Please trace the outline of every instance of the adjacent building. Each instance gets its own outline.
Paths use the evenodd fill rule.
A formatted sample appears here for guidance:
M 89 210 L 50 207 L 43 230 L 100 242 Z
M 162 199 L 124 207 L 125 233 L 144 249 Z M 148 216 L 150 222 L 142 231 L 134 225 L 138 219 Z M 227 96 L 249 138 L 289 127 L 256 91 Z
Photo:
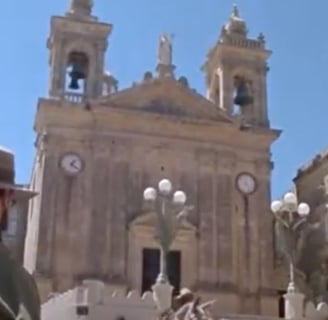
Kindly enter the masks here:
M 300 167 L 294 180 L 295 187 L 297 191 L 298 196 L 301 200 L 306 202 L 310 205 L 311 213 L 317 215 L 326 216 L 327 211 L 328 197 L 328 150 L 326 149 L 317 155 L 307 163 Z M 326 218 L 327 222 L 327 236 L 328 234 L 328 221 Z

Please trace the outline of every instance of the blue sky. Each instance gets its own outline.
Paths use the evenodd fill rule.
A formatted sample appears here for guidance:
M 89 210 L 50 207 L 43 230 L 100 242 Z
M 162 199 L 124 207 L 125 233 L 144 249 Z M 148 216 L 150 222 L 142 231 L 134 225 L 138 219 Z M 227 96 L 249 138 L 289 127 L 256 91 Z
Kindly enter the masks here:
M 273 146 L 273 156 L 275 163 L 272 186 L 273 196 L 277 196 L 288 189 L 298 167 L 309 159 L 328 144 L 327 126 L 328 113 L 327 90 L 328 59 L 327 16 L 328 0 L 302 0 L 275 1 L 271 0 L 238 0 L 237 4 L 241 15 L 247 22 L 251 37 L 263 32 L 266 37 L 268 47 L 274 52 L 269 62 L 271 69 L 268 76 L 269 109 L 272 126 L 284 130 L 280 140 Z M 177 67 L 177 74 L 187 76 L 190 84 L 200 92 L 204 92 L 204 79 L 200 69 L 208 49 L 217 39 L 221 27 L 228 17 L 234 0 L 95 0 L 94 12 L 101 19 L 114 25 L 107 55 L 107 67 L 119 80 L 121 88 L 129 86 L 134 81 L 140 79 L 145 71 L 154 69 L 158 35 L 163 32 L 174 33 L 174 60 Z M 48 80 L 48 53 L 46 47 L 50 16 L 65 13 L 69 0 L 12 0 L 1 3 L 0 20 L 0 36 L 2 43 L 0 53 L 1 69 L 1 108 L 0 127 L 1 143 L 16 152 L 17 172 L 17 182 L 29 182 L 33 151 L 34 134 L 32 127 L 38 97 L 46 96 Z

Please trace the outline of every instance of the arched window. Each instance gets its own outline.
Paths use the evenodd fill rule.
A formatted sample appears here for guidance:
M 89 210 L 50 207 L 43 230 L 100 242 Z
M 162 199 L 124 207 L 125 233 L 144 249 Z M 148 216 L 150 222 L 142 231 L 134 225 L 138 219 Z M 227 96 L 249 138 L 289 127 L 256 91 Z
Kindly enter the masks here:
M 236 74 L 233 79 L 234 90 L 233 93 L 233 102 L 232 115 L 237 115 L 241 114 L 243 106 L 244 107 L 250 105 L 252 105 L 254 101 L 253 94 L 252 81 L 245 76 L 243 75 Z

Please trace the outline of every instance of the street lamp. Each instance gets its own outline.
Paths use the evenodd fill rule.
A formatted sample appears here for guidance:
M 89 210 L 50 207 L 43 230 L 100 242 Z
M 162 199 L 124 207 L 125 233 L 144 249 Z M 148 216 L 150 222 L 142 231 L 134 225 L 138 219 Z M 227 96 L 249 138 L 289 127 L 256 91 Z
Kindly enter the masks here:
M 277 223 L 277 231 L 279 232 L 278 236 L 284 249 L 284 252 L 289 262 L 289 283 L 287 291 L 289 293 L 296 293 L 295 278 L 295 268 L 300 252 L 298 252 L 298 242 L 303 240 L 304 232 L 303 234 L 304 225 L 307 221 L 307 218 L 310 212 L 310 206 L 306 203 L 298 203 L 296 195 L 290 192 L 284 195 L 283 200 L 276 200 L 271 203 L 271 210 Z
M 158 190 L 152 187 L 147 187 L 144 191 L 144 200 L 154 205 L 157 219 L 156 232 L 156 238 L 160 247 L 160 272 L 153 287 L 154 298 L 158 308 L 161 313 L 168 312 L 171 308 L 171 299 L 173 287 L 169 284 L 167 270 L 167 256 L 171 246 L 175 238 L 176 234 L 178 228 L 186 217 L 191 208 L 185 205 L 187 198 L 185 193 L 180 190 L 173 192 L 172 184 L 170 180 L 164 179 L 158 183 Z

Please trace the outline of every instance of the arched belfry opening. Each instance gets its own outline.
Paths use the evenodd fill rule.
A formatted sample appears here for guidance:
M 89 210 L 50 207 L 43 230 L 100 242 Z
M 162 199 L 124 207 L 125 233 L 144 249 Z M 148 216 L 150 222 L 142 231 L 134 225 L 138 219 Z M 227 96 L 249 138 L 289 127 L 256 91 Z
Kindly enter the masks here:
M 89 73 L 89 58 L 85 53 L 77 51 L 72 51 L 68 56 L 67 60 L 66 77 L 66 81 L 65 88 L 66 92 L 71 92 L 76 93 L 85 94 L 86 92 L 87 81 Z
M 252 81 L 248 78 L 246 76 L 237 74 L 233 78 L 233 102 L 232 115 L 240 115 L 243 113 L 243 109 L 248 106 L 252 105 L 254 102 L 252 83 Z

